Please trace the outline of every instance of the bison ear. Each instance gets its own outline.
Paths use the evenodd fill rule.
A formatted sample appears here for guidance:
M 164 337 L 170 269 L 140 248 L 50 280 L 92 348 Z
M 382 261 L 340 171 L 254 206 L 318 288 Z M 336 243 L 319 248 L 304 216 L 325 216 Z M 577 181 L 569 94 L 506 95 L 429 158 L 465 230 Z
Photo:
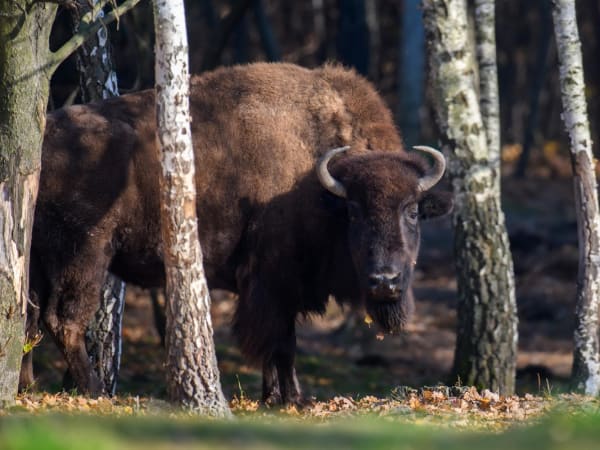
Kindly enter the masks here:
M 453 201 L 451 192 L 441 191 L 426 191 L 419 202 L 419 216 L 421 220 L 425 220 L 443 216 L 451 212 L 453 207 Z
M 321 196 L 321 204 L 323 208 L 331 214 L 336 216 L 341 215 L 346 218 L 347 212 L 346 199 L 335 195 L 327 191 L 324 191 Z

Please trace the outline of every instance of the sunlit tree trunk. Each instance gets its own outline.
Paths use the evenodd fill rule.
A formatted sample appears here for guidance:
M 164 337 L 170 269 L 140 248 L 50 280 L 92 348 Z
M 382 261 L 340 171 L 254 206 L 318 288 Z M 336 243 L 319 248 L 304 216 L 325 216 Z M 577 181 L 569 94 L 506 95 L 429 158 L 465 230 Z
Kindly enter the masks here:
M 514 392 L 517 344 L 517 323 L 513 268 L 503 214 L 500 207 L 497 152 L 490 148 L 477 97 L 477 80 L 472 52 L 474 47 L 468 38 L 467 9 L 466 0 L 423 0 L 423 8 L 436 112 L 444 146 L 450 157 L 448 166 L 455 197 L 453 221 L 455 230 L 455 249 L 459 300 L 458 313 L 457 344 L 453 369 L 463 384 L 485 387 L 506 394 Z
M 479 86 L 481 115 L 486 134 L 490 165 L 495 172 L 494 179 L 500 185 L 500 152 L 501 148 L 498 82 L 498 76 L 496 56 L 495 17 L 495 0 L 475 0 L 475 17 L 476 49 L 479 73 Z
M 89 36 L 99 29 L 100 24 L 91 20 L 89 15 L 82 18 L 84 27 L 55 52 L 51 52 L 48 45 L 49 37 L 56 11 L 56 2 L 31 2 L 23 0 L 0 0 L 0 194 L 0 349 L 0 408 L 13 402 L 18 387 L 20 366 L 24 343 L 24 326 L 28 295 L 29 276 L 28 272 L 33 214 L 38 185 L 42 143 L 49 89 L 49 81 L 55 69 Z M 110 23 L 119 14 L 123 14 L 140 0 L 127 0 L 108 16 L 103 23 Z
M 24 325 L 28 298 L 29 278 L 28 268 L 33 214 L 39 179 L 41 151 L 49 87 L 47 75 L 40 70 L 50 53 L 47 44 L 56 6 L 45 3 L 35 3 L 30 8 L 25 0 L 0 0 L 0 234 L 0 407 L 12 403 L 17 392 L 25 335 Z
M 122 317 L 124 307 L 125 283 L 117 277 L 108 273 L 102 289 L 100 301 L 100 306 L 86 332 L 86 347 L 94 369 L 110 395 L 115 395 L 120 365 L 122 343 L 121 338 Z M 115 97 L 119 95 L 117 78 L 113 62 L 107 28 L 103 26 L 83 44 L 77 51 L 77 66 L 80 76 L 81 95 L 84 102 L 100 100 Z M 74 31 L 78 32 L 80 15 L 90 12 L 93 6 L 97 4 L 99 0 L 85 0 L 79 2 L 79 8 L 73 11 Z M 102 20 L 105 14 L 101 9 L 93 20 Z
M 574 0 L 553 0 L 553 17 L 558 55 L 563 112 L 562 117 L 569 135 L 575 194 L 575 209 L 577 214 L 579 253 L 574 344 L 573 379 L 579 389 L 590 395 L 598 395 L 600 391 L 600 369 L 598 333 L 598 323 L 600 284 L 600 218 L 598 208 L 597 185 L 594 169 L 595 163 L 593 155 L 585 94 L 581 47 L 578 32 Z
M 166 272 L 167 306 L 167 388 L 170 399 L 187 409 L 213 416 L 229 416 L 230 412 L 221 388 L 213 339 L 213 332 L 210 314 L 210 297 L 203 269 L 201 248 L 199 244 L 196 205 L 194 155 L 190 130 L 188 50 L 183 0 L 154 0 L 157 107 L 158 136 L 162 169 L 159 177 L 161 189 L 161 224 Z

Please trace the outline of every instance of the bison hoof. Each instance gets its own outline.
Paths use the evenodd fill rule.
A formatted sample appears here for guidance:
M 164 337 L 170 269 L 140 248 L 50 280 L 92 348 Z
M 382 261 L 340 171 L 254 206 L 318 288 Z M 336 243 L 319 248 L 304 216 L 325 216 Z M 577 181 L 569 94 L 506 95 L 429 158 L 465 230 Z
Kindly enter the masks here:
M 314 398 L 304 398 L 303 396 L 299 395 L 286 396 L 286 398 L 282 398 L 282 397 L 278 392 L 269 394 L 266 398 L 263 398 L 263 402 L 265 407 L 269 408 L 285 406 L 285 407 L 294 406 L 299 409 L 304 409 L 311 408 L 315 404 Z
M 308 409 L 312 408 L 315 404 L 315 398 L 313 397 L 307 398 L 300 396 L 290 400 L 285 404 L 290 405 L 292 405 L 299 409 Z
M 283 404 L 282 398 L 280 393 L 278 392 L 271 392 L 270 394 L 264 395 L 262 401 L 264 405 L 268 408 L 279 406 Z
M 63 389 L 68 392 L 75 392 L 80 395 L 84 395 L 93 398 L 97 398 L 106 394 L 104 385 L 95 373 L 92 372 L 87 379 L 82 380 L 80 383 L 76 382 L 70 371 L 68 369 L 63 376 Z

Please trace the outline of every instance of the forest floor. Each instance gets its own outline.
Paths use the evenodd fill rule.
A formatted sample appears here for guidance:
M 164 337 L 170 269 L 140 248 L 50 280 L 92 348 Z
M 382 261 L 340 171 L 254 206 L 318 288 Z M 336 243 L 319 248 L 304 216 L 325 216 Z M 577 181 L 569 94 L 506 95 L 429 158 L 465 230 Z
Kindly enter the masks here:
M 576 226 L 570 178 L 556 176 L 532 177 L 525 180 L 506 179 L 503 186 L 503 199 L 514 257 L 519 318 L 519 348 L 517 382 L 517 396 L 506 398 L 470 389 L 452 390 L 435 386 L 456 386 L 460 381 L 450 378 L 455 340 L 456 312 L 456 284 L 452 259 L 452 236 L 449 218 L 423 224 L 422 248 L 415 278 L 416 315 L 404 334 L 376 339 L 377 330 L 368 326 L 359 312 L 344 311 L 332 303 L 326 314 L 301 323 L 298 332 L 298 374 L 305 393 L 316 400 L 315 406 L 302 411 L 291 408 L 276 412 L 301 419 L 368 413 L 400 417 L 404 420 L 443 423 L 447 426 L 497 430 L 541 415 L 551 409 L 589 408 L 598 411 L 597 401 L 569 394 L 567 382 L 572 362 L 572 338 L 577 260 Z M 165 407 L 164 352 L 154 325 L 150 299 L 146 291 L 133 287 L 127 291 L 123 336 L 123 357 L 118 399 L 111 401 L 107 399 L 89 400 L 60 393 L 64 361 L 49 338 L 45 337 L 35 352 L 35 369 L 40 393 L 20 396 L 18 409 L 37 411 L 55 410 L 90 411 L 124 414 L 147 412 Z M 245 363 L 230 333 L 229 325 L 235 305 L 235 297 L 219 291 L 213 298 L 213 322 L 223 388 L 237 416 L 273 414 L 260 406 L 261 372 Z

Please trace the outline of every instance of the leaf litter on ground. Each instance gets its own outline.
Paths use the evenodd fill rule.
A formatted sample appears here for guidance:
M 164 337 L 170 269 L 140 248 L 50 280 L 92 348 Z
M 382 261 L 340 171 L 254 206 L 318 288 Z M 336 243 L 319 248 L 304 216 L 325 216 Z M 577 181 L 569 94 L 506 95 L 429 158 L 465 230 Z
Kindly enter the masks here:
M 526 394 L 522 396 L 502 396 L 488 390 L 479 391 L 473 387 L 453 387 L 439 386 L 415 388 L 400 386 L 391 391 L 389 396 L 384 398 L 372 396 L 335 396 L 327 400 L 314 400 L 310 406 L 299 408 L 295 406 L 266 408 L 259 401 L 240 395 L 233 398 L 229 404 L 236 417 L 253 420 L 313 421 L 322 423 L 339 419 L 368 416 L 381 418 L 385 420 L 420 425 L 433 425 L 444 428 L 500 432 L 510 427 L 536 423 L 549 412 L 557 410 L 574 415 L 600 411 L 600 401 L 595 398 L 574 394 L 564 394 L 549 396 Z M 60 413 L 111 416 L 170 416 L 175 417 L 187 414 L 178 411 L 162 400 L 152 398 L 135 396 L 89 398 L 62 392 L 57 394 L 41 393 L 19 394 L 14 407 L 0 411 L 0 415 Z

